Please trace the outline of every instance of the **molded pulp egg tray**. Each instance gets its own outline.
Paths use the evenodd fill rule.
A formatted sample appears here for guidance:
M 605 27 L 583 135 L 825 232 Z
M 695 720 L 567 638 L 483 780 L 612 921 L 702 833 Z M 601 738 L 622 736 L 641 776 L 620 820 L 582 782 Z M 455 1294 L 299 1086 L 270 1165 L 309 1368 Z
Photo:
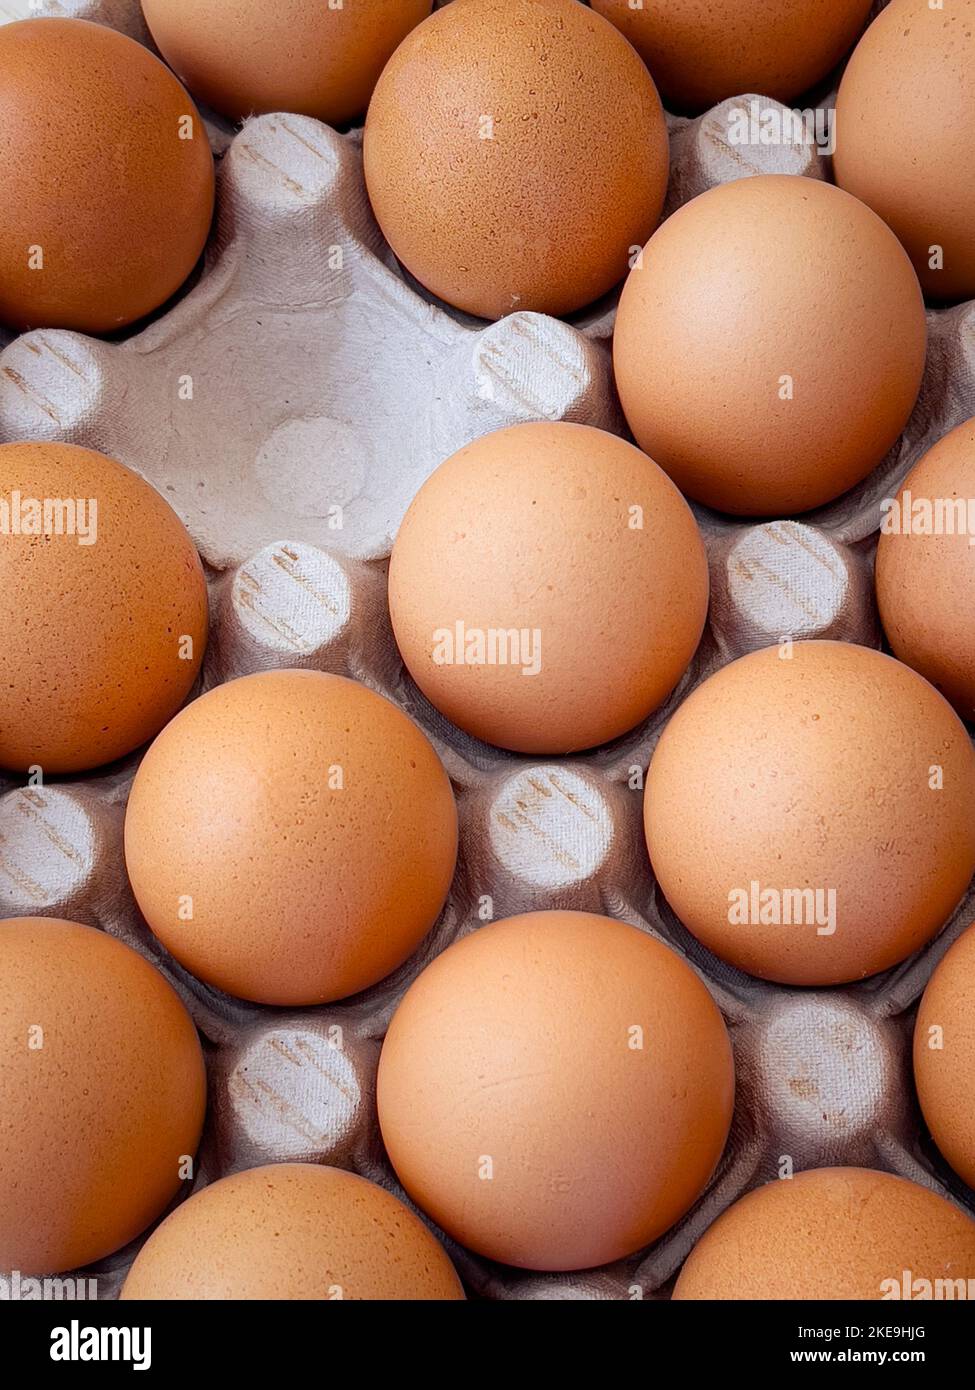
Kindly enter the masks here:
M 247 1004 L 214 991 L 181 970 L 144 926 L 128 886 L 122 852 L 122 814 L 139 755 L 96 774 L 27 789 L 0 778 L 0 917 L 47 914 L 91 923 L 128 942 L 162 969 L 186 1002 L 205 1040 L 211 1103 L 194 1186 L 259 1163 L 306 1160 L 350 1168 L 404 1196 L 384 1155 L 376 1121 L 374 1080 L 381 1039 L 402 993 L 435 954 L 478 925 L 478 900 L 489 894 L 495 917 L 554 906 L 607 913 L 637 925 L 675 947 L 704 978 L 725 1015 L 735 1047 L 739 1098 L 731 1138 L 715 1180 L 697 1206 L 650 1250 L 594 1273 L 538 1275 L 494 1265 L 444 1241 L 474 1297 L 592 1299 L 666 1296 L 669 1283 L 706 1225 L 745 1190 L 776 1176 L 782 1155 L 799 1168 L 847 1164 L 887 1169 L 948 1192 L 975 1212 L 975 1194 L 946 1168 L 923 1133 L 909 1065 L 914 1006 L 938 960 L 974 915 L 970 894 L 937 940 L 899 967 L 847 989 L 798 990 L 766 985 L 725 966 L 687 934 L 655 888 L 642 836 L 642 777 L 662 726 L 687 692 L 724 662 L 785 636 L 880 644 L 871 577 L 880 508 L 928 446 L 975 411 L 975 302 L 929 313 L 929 352 L 922 394 L 902 440 L 857 490 L 800 522 L 738 523 L 695 507 L 708 546 L 713 584 L 709 626 L 693 665 L 666 706 L 626 737 L 583 757 L 532 761 L 477 743 L 450 725 L 423 699 L 401 666 L 385 609 L 386 557 L 408 503 L 433 468 L 470 439 L 517 421 L 569 419 L 625 433 L 611 378 L 612 302 L 568 323 L 524 312 L 487 326 L 430 302 L 398 267 L 372 219 L 361 175 L 361 132 L 342 135 L 304 116 L 272 115 L 251 119 L 237 135 L 216 120 L 207 122 L 218 161 L 218 216 L 202 275 L 167 313 L 126 341 L 103 342 L 65 331 L 32 331 L 8 343 L 0 358 L 0 440 L 63 439 L 100 449 L 147 477 L 184 519 L 208 567 L 213 621 L 201 688 L 259 669 L 299 666 L 349 675 L 391 697 L 427 731 L 452 777 L 461 813 L 461 860 L 443 916 L 417 954 L 383 983 L 344 1003 L 289 1012 Z M 732 146 L 728 110 L 740 97 L 692 121 L 670 118 L 673 166 L 666 213 L 715 184 L 759 172 L 828 176 L 815 146 Z M 51 0 L 46 11 L 105 22 L 148 43 L 137 0 Z M 101 1297 L 115 1297 L 139 1241 L 92 1270 Z M 6 0 L 0 16 L 19 18 L 29 0 Z

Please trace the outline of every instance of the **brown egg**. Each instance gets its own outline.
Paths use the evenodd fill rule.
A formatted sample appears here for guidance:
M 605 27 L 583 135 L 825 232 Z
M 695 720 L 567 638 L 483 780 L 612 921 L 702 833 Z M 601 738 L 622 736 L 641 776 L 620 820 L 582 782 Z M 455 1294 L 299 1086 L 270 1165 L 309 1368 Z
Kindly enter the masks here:
M 162 1212 L 191 1172 L 204 1118 L 206 1079 L 197 1032 L 184 1006 L 164 977 L 131 948 L 91 927 L 44 917 L 0 921 L 0 1249 L 0 1269 L 48 1275 L 87 1265 L 130 1242 Z
M 699 111 L 737 94 L 756 93 L 787 103 L 824 77 L 849 50 L 865 24 L 872 0 L 829 0 L 811 5 L 810 0 L 729 0 L 667 0 L 666 4 L 633 5 L 632 0 L 591 0 L 593 9 L 610 19 L 644 58 L 667 106 L 675 110 Z
M 377 1090 L 382 1139 L 408 1194 L 450 1235 L 479 1254 L 528 1269 L 569 1270 L 599 1265 L 629 1255 L 665 1232 L 699 1198 L 720 1159 L 730 1126 L 734 1093 L 733 1057 L 723 1019 L 706 988 L 680 957 L 649 935 L 618 921 L 587 913 L 552 911 L 513 917 L 477 930 L 437 957 L 408 991 L 391 1023 L 381 1056 Z
M 455 0 L 416 29 L 397 49 L 376 86 L 365 127 L 364 164 L 368 193 L 380 225 L 398 258 L 426 288 L 455 307 L 493 320 L 519 309 L 564 315 L 595 300 L 625 276 L 630 258 L 658 223 L 667 183 L 669 156 L 666 126 L 656 89 L 637 55 L 608 22 L 574 0 Z
M 691 932 L 717 955 L 755 976 L 793 985 L 832 985 L 870 976 L 904 959 L 934 936 L 960 901 L 975 870 L 975 754 L 964 727 L 945 700 L 915 672 L 877 651 L 841 642 L 810 641 L 756 651 L 723 668 L 691 693 L 665 728 L 648 771 L 644 807 L 647 842 L 656 879 L 673 909 Z
M 975 167 L 971 156 L 975 137 L 975 0 L 951 0 L 940 6 L 925 0 L 895 0 L 878 15 L 855 50 L 845 72 L 837 100 L 834 169 L 837 182 L 883 217 L 907 248 L 926 294 L 937 299 L 969 298 L 975 294 Z
M 624 287 L 615 327 L 614 365 L 621 402 L 636 440 L 689 496 L 723 511 L 748 515 L 783 515 L 802 512 L 833 499 L 866 476 L 893 445 L 912 411 L 921 383 L 927 339 L 923 302 L 910 262 L 887 227 L 866 207 L 828 183 L 792 176 L 758 176 L 719 185 L 683 206 L 652 238 Z
M 150 747 L 134 781 L 125 821 L 125 851 L 131 885 L 148 924 L 179 962 L 199 978 L 234 995 L 268 1004 L 306 1005 L 349 996 L 383 978 L 410 956 L 434 923 L 446 898 L 457 854 L 457 816 L 449 779 L 427 737 L 392 703 L 352 680 L 313 671 L 281 670 L 246 676 L 215 688 L 183 710 Z
M 777 1179 L 743 1197 L 719 1217 L 691 1252 L 673 1291 L 675 1300 L 766 1301 L 968 1297 L 958 1290 L 957 1281 L 975 1281 L 975 1220 L 936 1192 L 888 1172 L 838 1167 L 801 1172 L 791 1179 Z
M 184 701 L 197 678 L 207 637 L 207 590 L 201 564 L 189 535 L 164 498 L 132 471 L 100 453 L 60 442 L 0 445 L 0 630 L 3 634 L 3 674 L 0 683 L 0 765 L 20 772 L 37 765 L 51 775 L 91 768 L 120 757 L 153 737 Z
M 395 1196 L 352 1172 L 310 1164 L 272 1164 L 233 1174 L 208 1186 L 177 1208 L 153 1233 L 134 1262 L 119 1297 L 126 1300 L 463 1300 L 463 1288 L 447 1254 L 420 1219 Z
M 432 10 L 432 0 L 347 0 L 339 6 L 324 0 L 274 0 L 273 5 L 264 0 L 142 0 L 142 10 L 156 44 L 179 77 L 200 101 L 235 121 L 257 112 L 297 112 L 339 126 L 363 116 L 380 73 L 398 44 Z
M 15 328 L 62 327 L 93 333 L 111 333 L 159 307 L 182 285 L 196 264 L 208 235 L 215 200 L 213 163 L 205 128 L 188 94 L 159 59 L 140 44 L 110 28 L 80 20 L 43 18 L 0 26 L 0 166 L 3 170 L 3 196 L 0 202 L 0 318 Z
M 640 451 L 614 435 L 582 425 L 537 423 L 516 426 L 481 437 L 441 464 L 413 501 L 394 545 L 389 576 L 390 609 L 396 638 L 409 671 L 432 703 L 460 727 L 489 742 L 523 752 L 562 753 L 594 746 L 626 732 L 661 704 L 684 674 L 700 639 L 708 607 L 708 571 L 703 543 L 691 511 L 666 475 Z
M 914 1071 L 920 1103 L 926 1122 L 942 1154 L 969 1186 L 975 1189 L 975 929 L 973 925 L 953 944 L 932 976 L 921 1001 L 914 1036 Z
M 950 432 L 926 453 L 905 481 L 892 506 L 886 508 L 876 562 L 877 597 L 883 625 L 895 655 L 921 673 L 951 701 L 965 720 L 975 720 L 975 420 L 969 420 Z

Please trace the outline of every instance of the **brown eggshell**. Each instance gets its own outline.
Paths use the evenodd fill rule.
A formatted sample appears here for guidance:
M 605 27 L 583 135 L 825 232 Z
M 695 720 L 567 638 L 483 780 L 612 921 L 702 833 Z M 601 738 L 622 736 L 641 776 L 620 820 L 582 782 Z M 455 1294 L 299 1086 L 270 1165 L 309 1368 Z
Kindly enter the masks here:
M 37 765 L 47 774 L 88 769 L 120 757 L 153 737 L 185 700 L 197 677 L 207 640 L 207 592 L 202 566 L 188 533 L 163 497 L 131 470 L 99 453 L 62 442 L 0 445 L 0 629 L 3 635 L 3 676 L 0 680 L 0 765 L 20 772 Z M 39 516 L 48 533 L 26 534 L 38 505 L 70 502 L 75 509 Z M 91 544 L 82 534 L 90 523 Z
M 191 98 L 162 62 L 139 43 L 110 28 L 80 20 L 45 18 L 0 25 L 0 166 L 3 170 L 3 195 L 0 201 L 0 318 L 15 328 L 60 327 L 105 334 L 131 323 L 163 304 L 185 282 L 203 250 L 214 209 L 214 170 L 205 128 Z
M 363 115 L 378 77 L 396 47 L 432 10 L 432 0 L 347 0 L 339 7 L 322 0 L 204 0 L 142 0 L 142 9 L 155 42 L 176 73 L 197 99 L 235 121 L 254 113 L 297 112 L 339 126 Z
M 452 876 L 457 850 L 457 816 L 449 779 L 427 738 L 395 705 L 352 680 L 312 671 L 286 670 L 249 675 L 217 687 L 187 707 L 154 742 L 140 765 L 126 809 L 125 854 L 132 887 L 149 926 L 179 961 L 196 976 L 235 995 L 262 1003 L 304 1005 L 346 997 L 385 977 L 414 951 L 441 911 Z
M 563 753 L 597 745 L 629 730 L 663 702 L 683 675 L 700 640 L 709 600 L 705 550 L 693 514 L 667 476 L 636 448 L 613 435 L 582 425 L 537 423 L 516 426 L 481 437 L 442 464 L 415 497 L 394 544 L 389 577 L 390 606 L 396 641 L 412 675 L 431 702 L 460 727 L 494 744 L 524 752 Z M 528 633 L 517 662 L 485 661 L 471 636 L 494 631 Z
M 674 952 L 630 925 L 588 913 L 550 911 L 513 917 L 479 929 L 437 957 L 409 990 L 392 1020 L 381 1056 L 378 1083 L 378 1114 L 387 1151 L 408 1193 L 449 1235 L 486 1257 L 531 1269 L 566 1270 L 597 1266 L 637 1251 L 668 1229 L 701 1195 L 722 1154 L 733 1110 L 734 1076 L 730 1043 L 721 1015 L 702 982 Z
M 203 1124 L 206 1082 L 203 1058 L 196 1030 L 180 999 L 162 975 L 131 948 L 91 927 L 54 919 L 20 918 L 0 922 L 0 1122 L 0 1269 L 48 1275 L 87 1265 L 130 1242 L 162 1212 L 190 1171 Z
M 858 1168 L 827 1168 L 803 1172 L 790 1179 L 775 1180 L 742 1198 L 718 1218 L 691 1252 L 674 1289 L 675 1300 L 771 1301 L 806 1300 L 871 1300 L 924 1296 L 913 1288 L 913 1280 L 975 1280 L 975 1220 L 936 1192 L 890 1173 Z M 940 1297 L 967 1296 L 942 1292 Z
M 910 263 L 891 232 L 868 208 L 828 183 L 792 176 L 768 175 L 741 179 L 713 188 L 682 207 L 652 238 L 624 286 L 613 339 L 616 380 L 626 417 L 639 445 L 667 471 L 685 494 L 720 510 L 745 515 L 784 515 L 806 511 L 839 495 L 867 475 L 895 442 L 915 405 L 925 363 L 926 329 L 922 295 Z
M 815 641 L 755 651 L 723 668 L 693 691 L 666 726 L 649 767 L 644 804 L 647 842 L 656 879 L 671 906 L 690 931 L 716 954 L 752 975 L 797 986 L 837 984 L 869 976 L 903 960 L 935 934 L 959 902 L 975 870 L 975 754 L 964 727 L 947 702 L 915 672 L 875 650 L 840 642 Z M 784 896 L 806 890 L 822 895 L 799 900 Z
M 351 1172 L 310 1164 L 276 1164 L 255 1168 L 217 1180 L 176 1209 L 151 1236 L 134 1262 L 119 1297 L 123 1300 L 463 1300 L 463 1287 L 446 1253 L 420 1219 L 392 1194 Z
M 965 720 L 975 720 L 975 525 L 975 419 L 958 426 L 931 448 L 907 477 L 893 507 L 886 512 L 876 560 L 877 599 L 884 628 L 895 655 L 921 673 L 951 701 Z
M 634 6 L 631 0 L 592 0 L 592 7 L 618 27 L 644 59 L 669 109 L 699 111 L 732 96 L 754 92 L 787 103 L 825 76 L 849 50 L 866 22 L 872 0 L 774 0 L 678 0 Z
M 954 943 L 932 976 L 921 1001 L 914 1036 L 914 1071 L 919 1099 L 926 1122 L 942 1154 L 969 1186 L 975 1189 L 975 929 L 973 925 Z
M 493 320 L 520 309 L 563 315 L 596 299 L 625 276 L 631 255 L 657 225 L 667 187 L 669 156 L 665 119 L 653 83 L 638 56 L 605 19 L 573 0 L 455 0 L 413 31 L 395 52 L 376 86 L 365 126 L 364 167 L 369 196 L 381 227 L 398 258 L 427 289 L 455 307 Z
M 895 0 L 876 17 L 854 52 L 844 74 L 837 101 L 834 167 L 836 182 L 869 205 L 890 225 L 909 253 L 926 294 L 937 299 L 968 298 L 975 294 L 975 183 L 975 0 L 950 0 L 936 7 L 927 0 Z

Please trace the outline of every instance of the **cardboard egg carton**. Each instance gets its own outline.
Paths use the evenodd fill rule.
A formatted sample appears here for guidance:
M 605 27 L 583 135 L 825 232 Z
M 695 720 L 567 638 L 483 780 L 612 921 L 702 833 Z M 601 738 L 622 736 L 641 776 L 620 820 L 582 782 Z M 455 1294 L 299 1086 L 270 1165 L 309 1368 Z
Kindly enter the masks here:
M 909 1064 L 912 1010 L 936 962 L 973 916 L 971 894 L 935 943 L 887 974 L 844 989 L 806 991 L 769 986 L 723 965 L 683 929 L 655 887 L 643 842 L 641 779 L 663 724 L 686 693 L 721 664 L 785 636 L 880 644 L 871 573 L 880 506 L 931 442 L 975 411 L 975 305 L 931 312 L 929 361 L 919 403 L 902 439 L 875 473 L 848 496 L 799 520 L 741 523 L 695 507 L 708 547 L 713 591 L 709 624 L 691 668 L 664 708 L 611 746 L 565 760 L 520 758 L 470 739 L 431 708 L 404 671 L 393 641 L 386 606 L 386 556 L 405 508 L 425 478 L 451 452 L 482 433 L 525 419 L 573 419 L 623 433 L 609 356 L 615 296 L 568 323 L 525 312 L 488 326 L 433 303 L 396 265 L 371 216 L 361 177 L 360 134 L 339 135 L 307 117 L 263 116 L 230 139 L 218 121 L 208 124 L 220 162 L 217 224 L 202 273 L 173 307 L 141 331 L 111 343 L 57 330 L 23 334 L 0 354 L 0 440 L 64 439 L 104 450 L 146 476 L 182 515 L 208 566 L 212 620 L 200 690 L 253 671 L 297 666 L 349 675 L 391 697 L 428 732 L 452 777 L 461 816 L 461 858 L 444 913 L 416 955 L 385 981 L 351 1000 L 304 1010 L 265 1009 L 216 992 L 186 973 L 151 936 L 134 905 L 121 852 L 124 805 L 140 754 L 84 777 L 28 788 L 0 779 L 0 917 L 42 913 L 92 923 L 132 944 L 163 971 L 182 995 L 205 1039 L 211 1099 L 195 1184 L 263 1162 L 300 1160 L 345 1165 L 403 1195 L 381 1148 L 374 1102 L 376 1064 L 387 1023 L 405 989 L 437 952 L 478 926 L 477 902 L 489 895 L 495 917 L 553 906 L 603 912 L 638 925 L 679 950 L 708 983 L 728 1022 L 736 1054 L 738 1098 L 732 1136 L 716 1177 L 697 1206 L 650 1250 L 601 1270 L 549 1276 L 500 1267 L 444 1241 L 472 1292 L 505 1300 L 665 1298 L 670 1281 L 709 1222 L 747 1188 L 776 1176 L 782 1162 L 879 1166 L 946 1190 L 975 1211 L 975 1198 L 923 1141 Z M 827 176 L 825 157 L 809 146 L 735 145 L 729 133 L 741 96 L 694 120 L 670 119 L 673 165 L 667 213 L 716 183 L 758 172 Z M 98 19 L 142 38 L 136 0 L 58 0 L 44 9 Z M 139 1242 L 96 1268 L 100 1297 L 114 1297 Z

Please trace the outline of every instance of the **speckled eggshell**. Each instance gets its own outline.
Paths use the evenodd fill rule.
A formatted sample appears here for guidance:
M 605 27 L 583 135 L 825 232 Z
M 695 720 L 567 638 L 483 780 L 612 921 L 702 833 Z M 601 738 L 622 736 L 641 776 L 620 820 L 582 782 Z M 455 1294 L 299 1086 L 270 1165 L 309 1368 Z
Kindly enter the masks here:
M 942 1154 L 969 1186 L 975 1189 L 975 926 L 968 928 L 947 953 L 932 976 L 921 1001 L 914 1034 L 914 1071 L 919 1099 L 926 1122 Z
M 100 453 L 63 443 L 0 444 L 0 554 L 0 631 L 2 635 L 2 677 L 0 681 L 0 766 L 21 772 L 38 765 L 47 775 L 93 768 L 124 755 L 153 737 L 182 704 L 196 680 L 207 640 L 207 589 L 201 563 L 187 531 L 163 497 L 135 473 Z M 35 512 L 27 505 L 73 500 L 75 513 L 63 512 L 62 533 L 23 534 Z M 82 544 L 88 522 L 93 542 Z M 46 524 L 57 526 L 53 511 Z
M 730 1126 L 734 1093 L 733 1056 L 722 1016 L 701 981 L 674 951 L 632 926 L 592 914 L 551 910 L 510 918 L 479 929 L 439 955 L 410 988 L 392 1021 L 381 1054 L 377 1098 L 383 1140 L 407 1193 L 452 1237 L 482 1255 L 516 1266 L 553 1271 L 594 1267 L 637 1251 L 668 1229 L 699 1198 L 720 1159 Z
M 580 424 L 523 424 L 483 436 L 441 464 L 414 499 L 394 545 L 389 576 L 390 607 L 396 640 L 411 674 L 432 703 L 462 728 L 491 743 L 522 752 L 563 753 L 594 746 L 626 732 L 661 704 L 684 674 L 700 639 L 708 607 L 708 573 L 704 545 L 691 511 L 667 476 L 639 450 L 616 436 Z M 505 631 L 528 634 L 514 661 L 476 647 L 475 634 Z
M 319 0 L 181 0 L 142 0 L 142 9 L 155 42 L 176 73 L 198 100 L 236 121 L 254 113 L 297 112 L 338 126 L 363 116 L 378 77 L 396 47 L 432 10 L 432 0 L 345 0 L 341 7 Z
M 971 524 L 975 517 L 975 420 L 968 420 L 933 445 L 907 477 L 893 507 L 886 513 L 877 553 L 876 582 L 878 603 L 885 632 L 896 656 L 919 671 L 947 697 L 966 720 L 975 721 L 975 532 Z
M 622 405 L 638 444 L 668 472 L 685 494 L 718 510 L 744 515 L 790 515 L 826 503 L 864 478 L 895 443 L 916 403 L 925 361 L 926 327 L 921 291 L 907 256 L 885 224 L 864 205 L 830 184 L 795 176 L 745 177 L 712 189 L 687 203 L 656 232 L 629 276 L 622 295 L 614 334 L 614 367 Z
M 618 27 L 644 59 L 669 109 L 698 111 L 738 94 L 758 93 L 788 104 L 829 72 L 849 50 L 865 24 L 872 0 L 770 0 L 669 0 L 635 6 L 631 0 L 592 0 L 592 7 Z
M 92 333 L 110 333 L 157 309 L 182 285 L 199 259 L 210 227 L 214 201 L 214 168 L 205 127 L 189 95 L 163 63 L 144 46 L 109 27 L 74 19 L 37 18 L 0 26 L 0 167 L 4 172 L 0 209 L 0 319 L 15 328 L 62 327 Z
M 975 1280 L 975 1220 L 934 1191 L 890 1173 L 858 1168 L 826 1168 L 802 1172 L 790 1179 L 777 1179 L 748 1194 L 723 1213 L 693 1249 L 674 1288 L 675 1300 L 768 1301 L 859 1300 L 924 1296 L 913 1288 L 913 1280 Z
M 452 306 L 492 320 L 521 309 L 564 315 L 596 299 L 625 277 L 631 254 L 643 244 L 659 220 L 668 178 L 669 154 L 665 119 L 654 85 L 639 57 L 606 20 L 575 0 L 455 0 L 411 32 L 384 69 L 370 104 L 364 136 L 364 171 L 373 210 L 395 254 L 424 286 Z
M 948 0 L 936 7 L 925 0 L 895 0 L 876 17 L 854 52 L 843 76 L 836 105 L 835 177 L 840 185 L 872 207 L 892 228 L 909 252 L 926 294 L 935 299 L 969 298 L 975 294 L 975 160 L 975 0 Z
M 207 982 L 240 997 L 271 1005 L 318 1004 L 356 993 L 386 976 L 416 949 L 443 907 L 457 855 L 457 816 L 450 782 L 429 740 L 394 704 L 352 680 L 312 671 L 284 670 L 249 675 L 217 687 L 187 707 L 154 742 L 140 765 L 128 803 L 125 826 L 125 861 L 138 903 L 152 930 L 186 968 Z
M 463 1300 L 463 1288 L 448 1256 L 421 1220 L 392 1194 L 351 1172 L 310 1164 L 275 1164 L 255 1168 L 217 1180 L 176 1209 L 149 1238 L 132 1266 L 120 1295 L 121 1300 Z
M 752 975 L 792 985 L 831 985 L 867 977 L 906 958 L 936 934 L 961 899 L 975 870 L 975 754 L 964 727 L 948 703 L 914 671 L 882 653 L 847 643 L 816 641 L 758 650 L 726 666 L 697 688 L 670 719 L 650 763 L 644 803 L 647 842 L 655 876 L 670 905 L 691 932 L 720 957 Z M 805 890 L 821 894 L 801 900 L 785 896 Z
M 84 1266 L 127 1244 L 160 1215 L 191 1171 L 204 1119 L 206 1077 L 197 1031 L 180 999 L 162 975 L 131 948 L 93 928 L 55 919 L 22 918 L 0 921 L 0 1270 L 49 1275 Z

